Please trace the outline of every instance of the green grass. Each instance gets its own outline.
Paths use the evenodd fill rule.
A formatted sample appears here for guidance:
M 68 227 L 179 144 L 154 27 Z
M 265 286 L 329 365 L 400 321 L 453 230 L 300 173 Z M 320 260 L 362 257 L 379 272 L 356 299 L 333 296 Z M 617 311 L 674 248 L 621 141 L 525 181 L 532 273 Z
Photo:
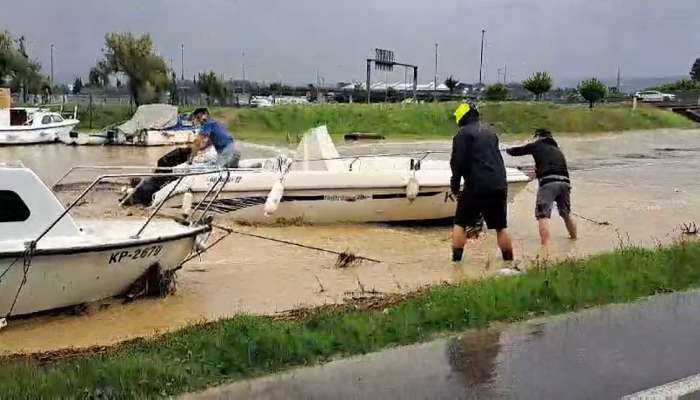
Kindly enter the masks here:
M 284 106 L 254 109 L 218 109 L 214 111 L 215 116 L 226 121 L 236 136 L 244 140 L 262 142 L 284 142 L 288 135 L 292 137 L 320 124 L 328 124 L 329 131 L 336 137 L 353 132 L 367 132 L 383 134 L 391 139 L 440 139 L 452 137 L 456 130 L 452 113 L 457 103 L 423 104 L 339 104 L 304 106 Z M 544 102 L 489 102 L 480 106 L 484 120 L 497 126 L 499 131 L 508 134 L 531 133 L 536 127 L 546 127 L 554 132 L 579 133 L 666 128 L 688 128 L 696 126 L 693 122 L 672 112 L 646 106 L 642 106 L 635 111 L 624 105 L 600 105 L 591 111 L 584 105 L 560 105 Z
M 391 139 L 442 139 L 451 137 L 456 131 L 452 113 L 457 103 L 421 104 L 339 104 L 296 106 L 283 106 L 253 109 L 212 108 L 214 117 L 226 122 L 237 139 L 262 143 L 282 144 L 311 128 L 326 123 L 332 135 L 337 139 L 350 132 L 366 132 L 383 134 Z M 617 105 L 600 105 L 592 111 L 583 105 L 560 105 L 544 102 L 487 102 L 481 108 L 485 121 L 495 124 L 499 131 L 508 134 L 518 134 L 531 133 L 536 127 L 547 127 L 554 132 L 579 133 L 619 131 L 638 129 L 676 128 L 688 128 L 697 126 L 685 117 L 649 106 L 642 106 L 634 112 L 627 106 Z M 129 105 L 105 105 L 95 104 L 92 113 L 92 130 L 131 118 Z M 90 129 L 89 108 L 85 106 L 79 108 L 80 130 Z
M 132 108 L 127 104 L 114 104 L 104 105 L 99 103 L 92 106 L 92 110 L 87 106 L 82 105 L 78 107 L 78 118 L 80 122 L 76 129 L 80 130 L 99 130 L 107 126 L 127 120 L 133 115 Z M 64 110 L 72 110 L 74 105 L 65 105 Z
M 339 311 L 320 311 L 300 321 L 274 321 L 266 317 L 244 316 L 188 328 L 153 340 L 132 342 L 107 355 L 94 355 L 42 365 L 30 360 L 0 360 L 0 393 L 3 399 L 71 397 L 142 398 L 173 395 L 233 380 L 281 370 L 289 367 L 314 364 L 334 357 L 371 352 L 389 346 L 402 345 L 431 339 L 437 335 L 485 326 L 492 321 L 518 321 L 536 316 L 563 313 L 603 304 L 631 301 L 647 295 L 696 287 L 700 284 L 700 243 L 681 243 L 671 247 L 652 250 L 629 248 L 579 261 L 568 261 L 555 266 L 536 268 L 520 276 L 490 279 L 428 289 L 405 301 L 382 311 L 365 311 L 349 308 Z

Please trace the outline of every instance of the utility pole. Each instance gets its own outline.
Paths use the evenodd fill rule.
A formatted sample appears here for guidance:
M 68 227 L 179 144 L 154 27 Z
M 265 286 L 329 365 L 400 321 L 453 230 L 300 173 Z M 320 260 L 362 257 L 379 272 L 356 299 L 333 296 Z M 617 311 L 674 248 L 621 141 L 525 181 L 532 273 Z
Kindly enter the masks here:
M 504 80 L 504 85 L 507 85 L 507 64 L 505 64 L 504 67 L 504 76 L 503 74 Z
M 482 79 L 483 61 L 483 57 L 484 41 L 485 31 L 483 28 L 481 32 L 482 33 L 481 42 L 481 50 L 480 61 L 479 80 L 479 85 L 481 88 L 482 84 Z
M 617 77 L 617 85 L 616 83 L 617 92 L 620 93 L 621 77 L 621 70 L 619 65 L 618 64 Z
M 437 101 L 437 89 L 438 69 L 438 43 L 435 43 L 435 65 L 434 86 L 434 101 L 438 102 Z
M 184 81 L 184 43 L 181 43 L 181 80 Z
M 242 55 L 242 77 L 243 81 L 246 81 L 246 74 L 245 57 L 245 53 L 243 50 Z
M 50 44 L 50 78 L 51 82 L 50 83 L 53 88 L 54 84 L 54 44 Z

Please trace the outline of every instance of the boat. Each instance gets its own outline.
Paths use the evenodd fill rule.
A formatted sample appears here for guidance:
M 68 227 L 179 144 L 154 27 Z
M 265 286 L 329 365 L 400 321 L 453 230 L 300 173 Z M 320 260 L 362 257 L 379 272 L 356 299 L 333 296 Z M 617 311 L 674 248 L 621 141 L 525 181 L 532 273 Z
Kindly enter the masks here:
M 139 106 L 131 119 L 117 125 L 108 127 L 101 132 L 71 132 L 58 136 L 61 142 L 72 145 L 103 145 L 107 144 L 120 145 L 155 146 L 177 145 L 191 143 L 197 134 L 197 128 L 190 122 L 187 114 L 179 114 L 176 106 L 165 104 L 150 104 Z
M 203 212 L 198 219 L 191 213 L 186 222 L 155 217 L 155 211 L 148 218 L 124 219 L 87 219 L 73 218 L 70 212 L 92 189 L 105 180 L 125 177 L 120 175 L 103 175 L 93 181 L 68 207 L 64 207 L 54 194 L 33 171 L 19 164 L 0 164 L 0 290 L 0 320 L 12 316 L 28 314 L 90 302 L 122 294 L 151 268 L 156 267 L 164 274 L 177 270 L 191 253 L 201 250 L 211 229 Z
M 18 108 L 0 109 L 0 145 L 18 145 L 56 142 L 59 136 L 68 135 L 81 122 L 75 118 L 75 112 L 72 118 L 66 119 L 59 113 L 45 108 Z
M 325 126 L 321 126 L 305 134 L 294 157 L 281 156 L 273 159 L 250 159 L 241 161 L 239 170 L 232 170 L 219 196 L 211 207 L 213 211 L 234 221 L 259 224 L 288 222 L 317 224 L 351 222 L 416 222 L 443 221 L 453 217 L 457 201 L 450 191 L 451 172 L 448 161 L 426 159 L 435 152 L 419 152 L 409 156 L 399 155 L 339 156 Z M 165 210 L 178 210 L 186 197 L 197 201 L 204 197 L 214 178 L 210 176 L 194 176 L 185 178 L 175 189 L 175 183 L 168 183 L 152 195 L 154 204 L 165 203 Z M 516 168 L 507 168 L 509 201 L 532 179 Z M 195 166 L 183 165 L 179 168 L 208 168 L 203 165 Z

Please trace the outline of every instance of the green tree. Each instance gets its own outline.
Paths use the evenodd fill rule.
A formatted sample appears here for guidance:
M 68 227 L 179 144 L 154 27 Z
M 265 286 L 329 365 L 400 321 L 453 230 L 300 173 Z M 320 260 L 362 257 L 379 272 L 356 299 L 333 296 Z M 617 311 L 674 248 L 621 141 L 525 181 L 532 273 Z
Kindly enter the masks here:
M 177 79 L 176 74 L 173 70 L 171 73 L 170 89 L 169 87 L 170 93 L 170 100 L 171 104 L 175 105 L 179 104 L 179 92 L 177 84 Z
M 22 37 L 15 39 L 7 30 L 0 32 L 0 85 L 9 85 L 12 91 L 18 91 L 22 90 L 26 93 L 33 94 L 45 94 L 51 91 L 48 77 L 41 73 L 41 67 L 39 63 L 31 59 L 27 53 L 24 43 L 24 38 Z
M 527 79 L 522 82 L 524 88 L 534 94 L 537 100 L 541 99 L 543 94 L 551 90 L 552 86 L 552 79 L 549 73 L 544 71 L 540 72 L 536 72 Z
M 605 98 L 607 94 L 607 86 L 602 82 L 595 78 L 590 79 L 582 81 L 577 87 L 578 92 L 585 100 L 589 102 L 589 107 L 592 109 L 595 103 Z
M 455 79 L 451 74 L 444 82 L 445 86 L 449 89 L 450 93 L 453 93 L 459 83 L 459 80 Z
M 508 93 L 508 89 L 505 85 L 500 83 L 496 83 L 487 87 L 484 93 L 485 99 L 493 101 L 502 101 L 507 99 Z
M 161 94 L 170 87 L 169 70 L 164 60 L 157 53 L 151 37 L 147 34 L 137 37 L 130 33 L 108 33 L 105 38 L 104 63 L 103 67 L 98 63 L 98 71 L 103 69 L 111 73 L 123 73 L 128 79 L 127 88 L 137 106 L 140 105 L 159 101 Z
M 84 86 L 81 78 L 80 77 L 76 77 L 74 81 L 73 86 L 72 93 L 77 95 L 78 93 L 79 95 L 83 88 L 83 86 Z
M 691 68 L 690 75 L 692 80 L 696 81 L 700 81 L 700 58 L 696 58 L 695 62 L 694 63 Z
M 105 60 L 100 60 L 102 61 L 98 61 L 96 65 L 90 69 L 88 79 L 90 86 L 95 87 L 105 87 L 109 86 L 110 78 L 112 71 L 110 67 Z
M 220 79 L 214 71 L 207 72 L 198 74 L 196 81 L 196 85 L 200 91 L 206 95 L 207 99 L 207 104 L 210 104 L 217 100 L 222 104 L 224 104 L 229 93 L 228 89 L 224 82 Z

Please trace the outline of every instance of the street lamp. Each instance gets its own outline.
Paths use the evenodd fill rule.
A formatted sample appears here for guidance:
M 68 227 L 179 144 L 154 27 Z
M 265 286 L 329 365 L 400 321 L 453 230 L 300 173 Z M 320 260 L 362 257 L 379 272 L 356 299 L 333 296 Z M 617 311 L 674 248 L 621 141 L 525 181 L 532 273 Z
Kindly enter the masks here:
M 184 81 L 184 43 L 181 43 L 181 80 Z
M 50 81 L 52 88 L 54 85 L 54 44 L 50 44 L 50 73 L 51 83 Z

